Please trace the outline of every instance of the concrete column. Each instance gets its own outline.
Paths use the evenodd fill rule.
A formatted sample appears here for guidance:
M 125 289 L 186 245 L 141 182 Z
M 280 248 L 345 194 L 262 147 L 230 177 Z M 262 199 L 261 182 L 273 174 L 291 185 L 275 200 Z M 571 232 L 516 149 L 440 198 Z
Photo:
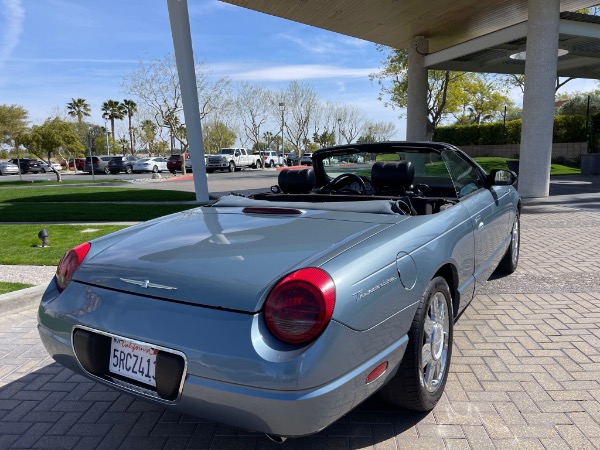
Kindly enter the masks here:
M 412 44 L 408 51 L 408 75 L 407 112 L 407 133 L 406 137 L 408 141 L 423 141 L 427 140 L 427 103 L 428 81 L 428 71 L 424 64 L 424 58 L 428 51 L 428 42 L 424 37 L 420 36 L 414 39 Z
M 204 159 L 204 154 L 195 71 L 195 67 L 191 37 L 187 0 L 167 0 L 171 30 L 182 98 L 186 128 L 190 149 L 190 153 L 193 163 L 193 176 L 197 202 L 208 203 L 209 197 Z M 185 164 L 184 159 L 181 164 Z
M 557 74 L 557 57 L 559 33 L 560 0 L 529 0 L 528 9 L 528 27 L 526 48 L 525 81 L 519 172 L 519 191 L 522 197 L 545 197 L 549 195 L 550 166 L 551 158 L 556 78 Z

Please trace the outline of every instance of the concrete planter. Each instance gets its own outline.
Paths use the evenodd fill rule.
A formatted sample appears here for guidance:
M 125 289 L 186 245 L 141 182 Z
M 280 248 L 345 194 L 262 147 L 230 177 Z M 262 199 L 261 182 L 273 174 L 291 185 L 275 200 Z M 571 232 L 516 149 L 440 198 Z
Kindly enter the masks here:
M 587 154 L 581 154 L 581 171 L 582 175 L 600 175 L 600 153 L 591 153 Z

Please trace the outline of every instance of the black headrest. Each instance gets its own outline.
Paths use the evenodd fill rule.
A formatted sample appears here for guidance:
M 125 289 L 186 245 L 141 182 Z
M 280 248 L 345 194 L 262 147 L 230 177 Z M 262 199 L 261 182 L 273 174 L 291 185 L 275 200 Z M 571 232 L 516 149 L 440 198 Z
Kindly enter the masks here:
M 378 189 L 390 189 L 397 188 L 408 189 L 413 184 L 415 171 L 412 162 L 408 161 L 377 161 L 372 165 L 371 178 L 372 184 Z
M 278 178 L 278 184 L 282 192 L 292 194 L 309 193 L 315 187 L 316 181 L 316 177 L 313 169 L 311 168 L 297 170 L 289 169 L 280 171 Z

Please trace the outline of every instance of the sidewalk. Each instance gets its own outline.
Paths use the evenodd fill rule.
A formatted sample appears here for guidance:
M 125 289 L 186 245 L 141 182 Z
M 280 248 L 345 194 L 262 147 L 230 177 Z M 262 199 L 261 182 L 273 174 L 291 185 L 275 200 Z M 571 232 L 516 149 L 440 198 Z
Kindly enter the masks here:
M 454 329 L 454 352 L 445 394 L 432 412 L 424 414 L 396 410 L 376 398 L 372 398 L 323 431 L 313 436 L 290 440 L 280 446 L 269 441 L 264 436 L 181 414 L 137 400 L 76 375 L 49 359 L 37 336 L 35 305 L 19 312 L 0 314 L 0 448 L 163 449 L 306 449 L 311 448 L 368 449 L 589 449 L 600 448 L 600 253 L 600 180 L 563 179 L 551 187 L 551 198 L 526 200 L 522 217 L 521 260 L 517 271 L 509 277 L 492 279 L 466 310 Z

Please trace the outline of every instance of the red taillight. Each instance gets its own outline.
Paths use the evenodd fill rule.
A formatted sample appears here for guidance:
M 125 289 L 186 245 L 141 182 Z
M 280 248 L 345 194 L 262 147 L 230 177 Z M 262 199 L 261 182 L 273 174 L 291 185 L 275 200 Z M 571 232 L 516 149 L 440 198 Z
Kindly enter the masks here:
M 74 274 L 89 251 L 91 244 L 86 242 L 68 251 L 62 258 L 57 268 L 56 275 L 56 283 L 59 292 L 62 292 L 68 285 L 71 281 Z
M 324 330 L 330 321 L 335 304 L 335 286 L 329 274 L 319 268 L 305 268 L 292 273 L 280 280 L 267 297 L 264 310 L 267 327 L 276 338 L 284 342 L 294 344 L 305 344 L 317 338 Z

